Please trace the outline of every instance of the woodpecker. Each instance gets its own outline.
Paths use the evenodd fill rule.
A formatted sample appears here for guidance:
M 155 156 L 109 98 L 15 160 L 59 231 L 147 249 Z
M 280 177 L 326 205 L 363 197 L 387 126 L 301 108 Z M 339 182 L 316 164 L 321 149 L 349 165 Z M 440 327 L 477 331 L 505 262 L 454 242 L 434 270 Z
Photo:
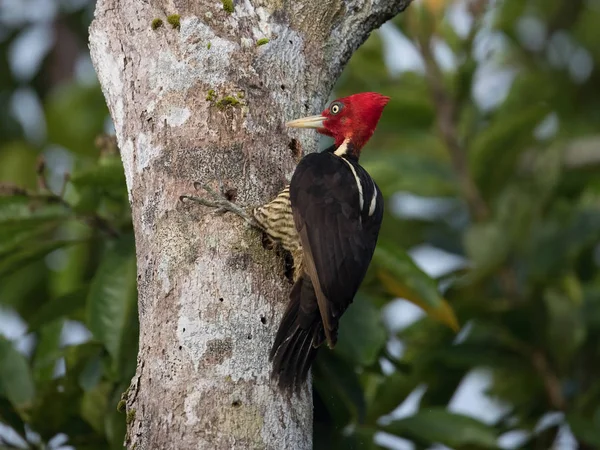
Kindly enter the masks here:
M 339 320 L 351 303 L 364 278 L 375 249 L 384 211 L 383 197 L 376 183 L 359 163 L 361 151 L 374 132 L 389 97 L 373 92 L 365 92 L 338 99 L 332 102 L 321 114 L 290 121 L 285 126 L 299 128 L 312 128 L 322 134 L 333 138 L 334 144 L 322 152 L 309 154 L 303 157 L 297 166 L 290 182 L 271 202 L 255 208 L 249 213 L 206 187 L 213 200 L 190 196 L 181 197 L 237 214 L 262 231 L 273 241 L 291 253 L 294 265 L 293 285 L 288 305 L 281 320 L 269 357 L 273 365 L 272 374 L 282 389 L 298 389 L 304 384 L 319 347 L 325 343 L 332 349 L 337 343 Z

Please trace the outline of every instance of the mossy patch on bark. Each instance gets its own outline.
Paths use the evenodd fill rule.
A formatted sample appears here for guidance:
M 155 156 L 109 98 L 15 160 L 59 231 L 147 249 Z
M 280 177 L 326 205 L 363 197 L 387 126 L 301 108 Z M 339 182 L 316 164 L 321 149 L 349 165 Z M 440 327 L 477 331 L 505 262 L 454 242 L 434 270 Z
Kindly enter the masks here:
M 230 95 L 224 97 L 215 103 L 216 106 L 222 109 L 223 109 L 229 106 L 235 107 L 240 105 L 241 103 L 237 98 Z
M 211 89 L 207 92 L 206 101 L 208 101 L 213 102 L 216 98 L 215 90 Z
M 128 411 L 126 417 L 126 424 L 128 425 L 133 422 L 134 418 L 135 420 L 136 410 L 134 409 L 132 409 Z
M 168 16 L 167 17 L 167 22 L 171 25 L 173 29 L 175 29 L 179 30 L 180 28 L 180 15 L 178 14 L 172 14 Z
M 228 13 L 230 14 L 234 12 L 234 5 L 233 0 L 222 0 L 223 10 Z

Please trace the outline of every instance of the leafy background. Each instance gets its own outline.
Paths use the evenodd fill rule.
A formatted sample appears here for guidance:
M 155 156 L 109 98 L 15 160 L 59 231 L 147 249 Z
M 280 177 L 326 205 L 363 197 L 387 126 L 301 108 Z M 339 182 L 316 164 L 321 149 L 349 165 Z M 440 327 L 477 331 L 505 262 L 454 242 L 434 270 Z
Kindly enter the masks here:
M 420 0 L 369 38 L 352 59 L 335 89 L 336 96 L 372 89 L 393 97 L 363 161 L 385 194 L 387 211 L 380 241 L 366 282 L 343 320 L 337 350 L 321 352 L 315 366 L 315 449 L 504 449 L 600 449 L 600 126 L 600 3 L 596 0 L 528 0 L 468 1 Z M 121 449 L 127 416 L 118 410 L 119 400 L 134 373 L 137 349 L 136 271 L 131 222 L 121 163 L 104 102 L 90 62 L 86 42 L 94 5 L 92 0 L 12 0 L 0 4 L 0 235 L 0 448 Z

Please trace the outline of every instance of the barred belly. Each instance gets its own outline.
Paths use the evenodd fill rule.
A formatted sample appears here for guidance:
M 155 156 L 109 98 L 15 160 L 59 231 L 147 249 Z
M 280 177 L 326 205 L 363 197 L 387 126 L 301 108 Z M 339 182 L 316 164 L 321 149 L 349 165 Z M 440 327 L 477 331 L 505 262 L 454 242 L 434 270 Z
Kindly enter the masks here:
M 253 213 L 254 218 L 261 226 L 270 239 L 276 243 L 280 244 L 283 248 L 291 253 L 294 261 L 294 280 L 298 279 L 302 272 L 302 249 L 299 236 L 296 230 L 293 217 L 289 195 L 289 185 L 279 193 L 275 199 L 264 205 L 254 208 Z

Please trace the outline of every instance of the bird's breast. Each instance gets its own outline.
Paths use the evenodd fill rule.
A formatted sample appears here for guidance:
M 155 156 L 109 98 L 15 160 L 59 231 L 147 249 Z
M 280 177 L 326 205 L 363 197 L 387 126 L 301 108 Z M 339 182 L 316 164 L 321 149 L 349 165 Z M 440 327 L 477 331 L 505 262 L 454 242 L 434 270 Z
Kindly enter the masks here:
M 270 202 L 254 209 L 253 214 L 254 218 L 262 227 L 269 238 L 275 242 L 280 244 L 283 248 L 291 253 L 294 260 L 295 273 L 298 273 L 301 265 L 302 257 L 302 248 L 299 236 L 296 230 L 291 206 L 289 191 L 289 186 L 287 186 Z

